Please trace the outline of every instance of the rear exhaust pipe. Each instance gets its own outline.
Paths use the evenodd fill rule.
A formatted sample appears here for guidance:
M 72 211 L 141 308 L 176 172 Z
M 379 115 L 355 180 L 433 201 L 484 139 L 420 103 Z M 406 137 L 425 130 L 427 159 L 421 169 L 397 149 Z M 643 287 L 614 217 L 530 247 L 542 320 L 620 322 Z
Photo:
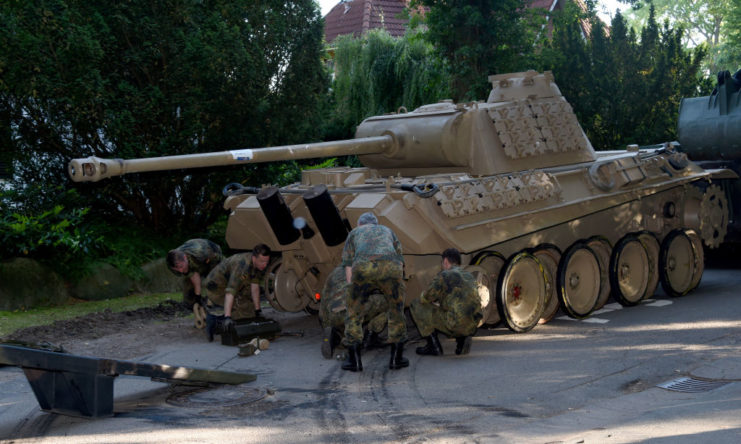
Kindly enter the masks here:
M 333 246 L 338 245 L 345 241 L 348 235 L 348 230 L 344 222 L 325 185 L 321 184 L 314 187 L 302 196 L 323 239 L 327 246 Z
M 286 245 L 295 242 L 301 235 L 300 231 L 294 227 L 291 213 L 277 187 L 265 187 L 257 195 L 257 200 L 271 227 L 278 241 L 282 245 Z

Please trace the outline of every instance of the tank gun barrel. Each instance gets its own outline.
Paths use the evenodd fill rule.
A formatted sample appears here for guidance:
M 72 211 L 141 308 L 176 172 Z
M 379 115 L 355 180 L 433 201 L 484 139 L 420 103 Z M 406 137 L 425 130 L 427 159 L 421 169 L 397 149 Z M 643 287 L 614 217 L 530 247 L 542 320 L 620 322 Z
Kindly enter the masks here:
M 218 152 L 158 157 L 135 159 L 105 159 L 94 156 L 70 160 L 67 171 L 74 182 L 94 182 L 106 178 L 132 173 L 232 165 L 256 163 L 349 155 L 378 154 L 390 150 L 394 142 L 391 134 L 382 136 L 368 137 L 345 140 L 254 149 L 242 149 Z

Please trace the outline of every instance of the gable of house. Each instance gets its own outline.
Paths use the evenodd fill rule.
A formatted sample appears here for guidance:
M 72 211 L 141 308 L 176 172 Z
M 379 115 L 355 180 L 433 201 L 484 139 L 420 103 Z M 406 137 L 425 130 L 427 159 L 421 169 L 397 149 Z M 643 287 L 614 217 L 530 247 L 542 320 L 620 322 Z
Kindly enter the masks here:
M 408 21 L 404 12 L 410 0 L 347 0 L 339 2 L 325 17 L 325 39 L 329 44 L 340 35 L 352 34 L 357 37 L 370 30 L 384 28 L 391 36 L 400 37 L 404 35 Z

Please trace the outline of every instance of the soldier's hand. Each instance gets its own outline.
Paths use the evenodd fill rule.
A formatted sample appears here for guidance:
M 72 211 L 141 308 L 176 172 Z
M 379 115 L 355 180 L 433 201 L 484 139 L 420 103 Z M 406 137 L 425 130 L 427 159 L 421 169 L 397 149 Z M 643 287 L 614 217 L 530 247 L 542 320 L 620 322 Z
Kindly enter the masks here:
M 234 328 L 234 323 L 231 317 L 227 316 L 223 319 L 222 323 L 222 327 L 225 332 L 229 331 Z

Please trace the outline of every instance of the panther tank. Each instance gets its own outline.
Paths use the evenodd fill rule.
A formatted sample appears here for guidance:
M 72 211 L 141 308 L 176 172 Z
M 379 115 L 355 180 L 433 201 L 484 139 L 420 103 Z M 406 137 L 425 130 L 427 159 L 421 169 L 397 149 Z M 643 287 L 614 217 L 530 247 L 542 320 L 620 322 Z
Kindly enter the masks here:
M 513 331 L 524 332 L 552 318 L 560 307 L 573 318 L 586 318 L 612 297 L 625 306 L 635 305 L 653 294 L 660 282 L 668 295 L 685 295 L 699 284 L 704 268 L 702 241 L 723 232 L 727 219 L 726 209 L 707 197 L 711 179 L 724 171 L 709 171 L 699 167 L 669 143 L 644 149 L 634 145 L 620 151 L 595 151 L 550 73 L 527 72 L 489 76 L 493 88 L 487 100 L 469 103 L 443 102 L 365 119 L 358 127 L 353 140 L 133 160 L 77 159 L 69 163 L 69 174 L 74 181 L 93 181 L 127 173 L 356 154 L 364 166 L 303 170 L 301 182 L 281 187 L 228 184 L 224 206 L 230 213 L 225 239 L 232 249 L 249 250 L 258 243 L 267 243 L 275 253 L 264 288 L 266 298 L 275 309 L 285 311 L 315 310 L 326 278 L 339 263 L 345 239 L 363 212 L 373 212 L 382 224 L 392 228 L 403 244 L 407 304 L 419 295 L 440 269 L 442 251 L 453 246 L 462 252 L 463 266 L 476 276 L 486 325 L 503 322 Z

